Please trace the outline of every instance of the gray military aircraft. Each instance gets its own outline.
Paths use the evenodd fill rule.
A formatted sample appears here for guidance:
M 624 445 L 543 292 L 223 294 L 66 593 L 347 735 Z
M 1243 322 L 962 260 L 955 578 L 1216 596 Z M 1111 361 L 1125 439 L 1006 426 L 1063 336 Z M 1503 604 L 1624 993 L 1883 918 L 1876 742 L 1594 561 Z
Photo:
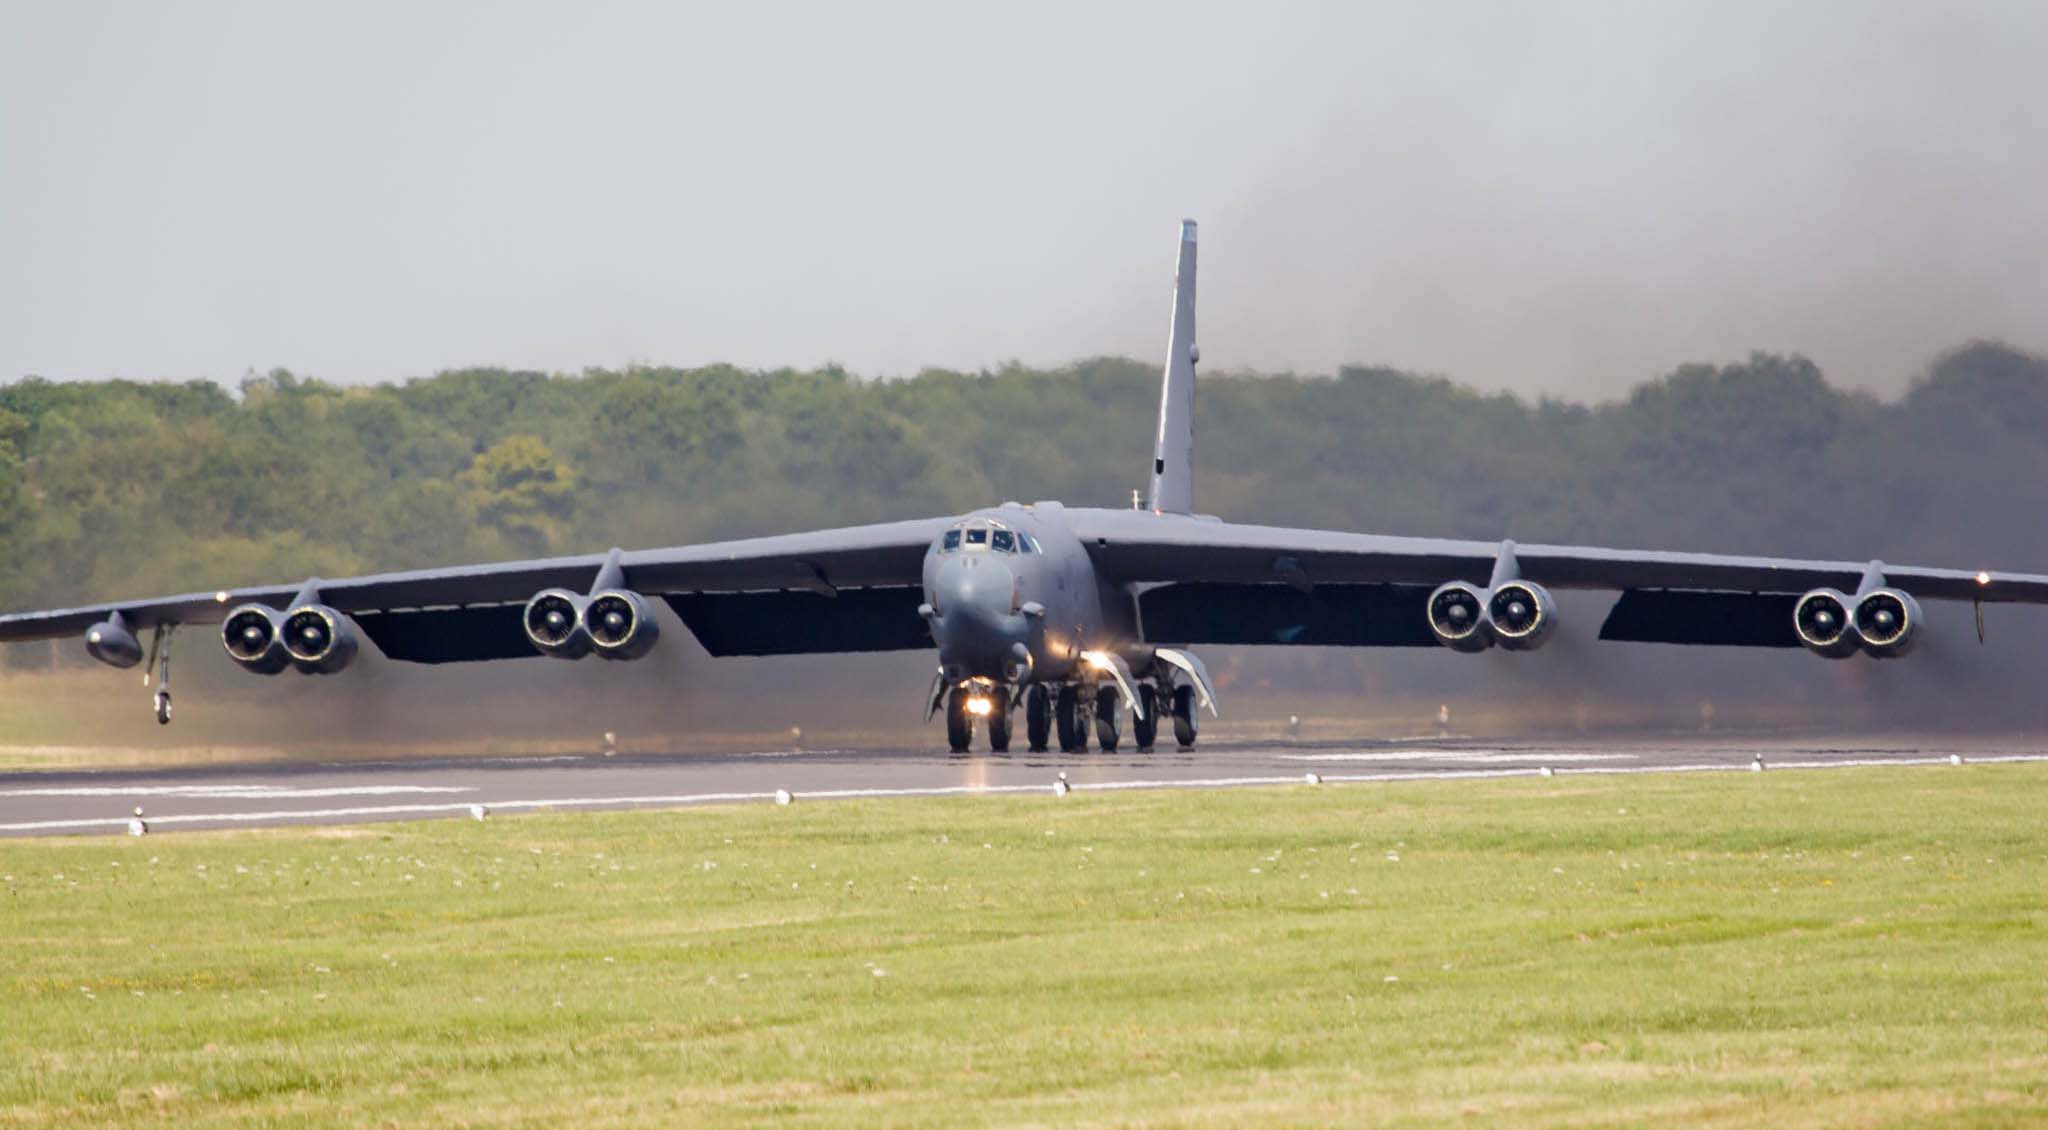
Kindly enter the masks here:
M 254 674 L 332 674 L 348 666 L 365 636 L 390 660 L 436 664 L 527 657 L 637 659 L 657 645 L 661 622 L 650 598 L 660 598 L 713 656 L 928 649 L 939 654 L 925 717 L 944 711 L 950 748 L 966 751 L 979 724 L 993 750 L 1007 750 L 1018 712 L 1031 749 L 1117 748 L 1126 717 L 1136 746 L 1149 749 L 1163 720 L 1183 748 L 1195 743 L 1201 711 L 1216 715 L 1216 697 L 1202 661 L 1179 645 L 1445 646 L 1461 652 L 1538 649 L 1558 626 L 1552 587 L 1619 591 L 1598 635 L 1607 640 L 1806 649 L 1830 658 L 1903 656 L 1922 627 L 1918 599 L 1974 601 L 1983 602 L 2048 603 L 2048 576 L 1819 561 L 1386 536 L 1235 524 L 1193 513 L 1196 224 L 1183 221 L 1148 496 L 1125 511 L 1010 502 L 970 514 L 682 547 L 458 567 L 199 593 L 0 616 L 0 642 L 82 635 L 91 656 L 121 669 L 146 663 L 136 632 L 151 632 L 144 683 L 154 668 L 156 718 L 170 721 L 170 639 L 179 625 L 217 622 L 230 660 Z

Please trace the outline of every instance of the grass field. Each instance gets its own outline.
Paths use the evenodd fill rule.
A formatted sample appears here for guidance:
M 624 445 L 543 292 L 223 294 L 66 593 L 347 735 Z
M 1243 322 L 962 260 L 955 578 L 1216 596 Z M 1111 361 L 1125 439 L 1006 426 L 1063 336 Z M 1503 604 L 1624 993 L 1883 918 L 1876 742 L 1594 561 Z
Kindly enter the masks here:
M 161 1125 L 1117 1125 L 2004 1126 L 2048 1123 L 2048 768 L 2016 766 L 1534 780 L 763 806 L 0 844 L 0 1126 Z

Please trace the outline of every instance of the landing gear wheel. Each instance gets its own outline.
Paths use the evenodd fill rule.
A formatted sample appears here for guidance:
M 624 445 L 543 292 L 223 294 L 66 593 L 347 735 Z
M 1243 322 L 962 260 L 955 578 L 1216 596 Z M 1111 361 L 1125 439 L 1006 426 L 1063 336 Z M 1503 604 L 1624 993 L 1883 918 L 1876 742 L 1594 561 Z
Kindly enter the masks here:
M 1155 741 L 1158 720 L 1156 711 L 1157 703 L 1153 688 L 1147 684 L 1140 684 L 1135 689 L 1139 712 L 1133 715 L 1131 729 L 1134 745 L 1141 751 L 1151 751 Z
M 1099 748 L 1104 752 L 1113 752 L 1119 747 L 1119 724 L 1120 694 L 1116 686 L 1104 685 L 1097 690 L 1094 726 Z
M 1008 751 L 1011 739 L 1012 723 L 1010 704 L 1010 692 L 1005 688 L 998 688 L 990 695 L 991 711 L 987 720 L 987 735 L 991 751 L 1000 753 Z
M 1174 688 L 1172 699 L 1173 731 L 1180 749 L 1189 749 L 1195 744 L 1198 730 L 1196 715 L 1196 702 L 1195 689 L 1191 686 L 1184 685 Z
M 1052 698 L 1045 686 L 1034 684 L 1026 691 L 1024 708 L 1028 745 L 1032 752 L 1046 752 L 1053 721 L 1053 707 Z
M 1058 689 L 1054 710 L 1054 720 L 1061 752 L 1079 752 L 1085 749 L 1086 735 L 1083 728 L 1078 689 L 1068 684 Z
M 170 723 L 172 716 L 172 705 L 171 698 L 168 692 L 160 692 L 155 695 L 154 707 L 156 720 L 159 724 L 166 725 Z
M 971 717 L 967 710 L 968 695 L 963 689 L 956 689 L 949 692 L 946 710 L 949 749 L 954 753 L 968 752 L 972 733 Z

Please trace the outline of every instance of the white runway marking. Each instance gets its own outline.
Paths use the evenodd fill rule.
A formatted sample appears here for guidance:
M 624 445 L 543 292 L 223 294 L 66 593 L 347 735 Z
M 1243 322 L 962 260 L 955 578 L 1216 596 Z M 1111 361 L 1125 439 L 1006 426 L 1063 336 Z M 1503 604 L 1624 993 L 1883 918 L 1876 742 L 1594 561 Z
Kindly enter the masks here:
M 223 784 L 219 785 L 144 786 L 61 786 L 0 790 L 0 797 L 50 798 L 133 797 L 171 797 L 217 799 L 310 799 L 339 797 L 461 793 L 475 790 L 464 786 L 429 786 L 407 785 L 309 787 Z
M 1562 753 L 1491 750 L 1414 750 L 1308 754 L 1278 754 L 1277 760 L 1308 762 L 1395 762 L 1414 761 L 1489 764 L 1558 764 L 1637 760 L 1642 755 L 1635 753 Z
M 422 816 L 469 812 L 469 803 L 440 803 L 258 812 L 167 815 L 149 818 L 150 827 L 204 823 L 227 824 L 339 819 L 354 817 Z M 773 800 L 774 792 L 719 792 L 657 796 L 626 796 L 489 801 L 491 810 L 663 807 L 682 807 L 711 803 Z M 1025 785 L 982 785 L 821 790 L 794 794 L 802 799 L 835 799 L 1051 793 L 1050 783 Z M 1178 780 L 1168 779 L 1073 783 L 1073 792 L 1209 788 L 1301 784 L 1300 776 L 1258 776 Z M 1325 783 L 1362 783 L 1537 776 L 1539 769 L 1519 768 L 1409 770 L 1380 773 L 1324 776 Z M 1772 770 L 1868 767 L 1949 765 L 1948 754 L 1930 756 L 1767 762 Z M 1749 761 L 1731 761 L 1671 766 L 1606 766 L 1556 771 L 1559 776 L 1748 771 Z M 0 832 L 12 832 L 127 828 L 126 817 L 0 823 Z M 1966 764 L 2048 761 L 2048 753 L 1967 757 Z

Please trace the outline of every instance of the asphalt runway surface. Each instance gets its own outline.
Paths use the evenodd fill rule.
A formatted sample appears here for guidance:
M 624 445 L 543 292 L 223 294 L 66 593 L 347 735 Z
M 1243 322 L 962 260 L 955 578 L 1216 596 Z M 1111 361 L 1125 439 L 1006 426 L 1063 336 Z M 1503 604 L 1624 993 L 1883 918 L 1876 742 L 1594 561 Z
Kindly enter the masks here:
M 716 803 L 813 803 L 851 797 L 1059 793 L 1062 783 L 1073 793 L 1141 788 L 1208 788 L 1323 783 L 1614 773 L 1841 768 L 1891 764 L 1936 766 L 1991 761 L 2048 761 L 2048 748 L 1963 738 L 1905 741 L 1713 739 L 1512 742 L 1433 738 L 1339 742 L 1205 743 L 1188 752 L 1164 746 L 1153 752 L 964 754 L 895 750 L 766 751 L 751 753 L 387 760 L 0 774 L 0 836 L 132 833 L 133 810 L 140 805 L 148 834 L 192 829 L 509 815 L 527 811 L 673 808 Z

